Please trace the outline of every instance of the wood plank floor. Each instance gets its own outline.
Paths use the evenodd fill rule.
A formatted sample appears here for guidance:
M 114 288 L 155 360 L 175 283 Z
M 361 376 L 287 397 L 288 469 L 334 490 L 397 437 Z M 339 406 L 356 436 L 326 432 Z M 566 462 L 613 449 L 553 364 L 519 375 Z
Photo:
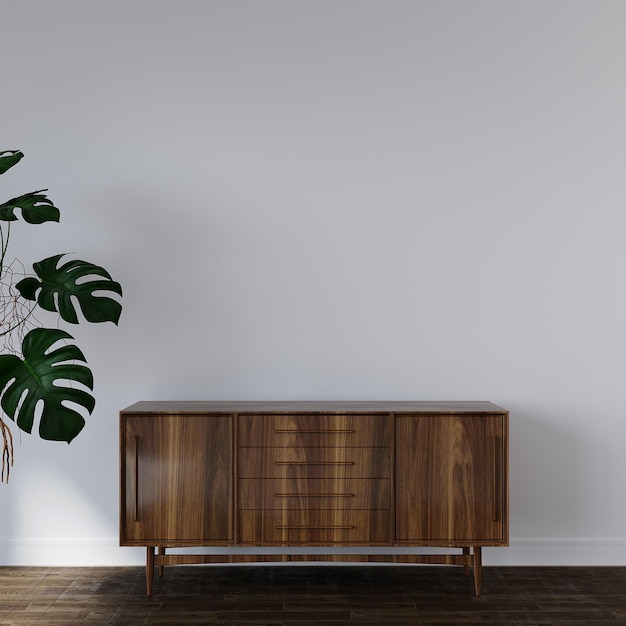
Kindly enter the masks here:
M 183 626 L 194 624 L 293 626 L 368 624 L 443 626 L 477 625 L 572 626 L 595 626 L 626 623 L 626 567 L 483 568 L 483 596 L 474 597 L 472 577 L 466 578 L 461 568 L 437 567 L 305 566 L 266 567 L 253 565 L 222 567 L 169 567 L 162 578 L 156 577 L 152 598 L 145 597 L 144 569 L 138 567 L 62 568 L 0 567 L 0 625 L 25 626 L 46 624 Z

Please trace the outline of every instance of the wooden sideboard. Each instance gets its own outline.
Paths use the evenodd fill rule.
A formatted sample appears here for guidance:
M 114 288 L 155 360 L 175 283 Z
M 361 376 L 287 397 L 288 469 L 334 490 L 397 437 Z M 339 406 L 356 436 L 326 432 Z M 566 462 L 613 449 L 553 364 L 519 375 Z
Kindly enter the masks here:
M 483 546 L 508 546 L 508 411 L 487 402 L 164 402 L 139 402 L 120 412 L 120 546 L 145 546 L 147 594 L 151 594 L 154 568 L 170 564 L 277 561 L 329 561 L 431 563 L 465 566 L 466 575 L 473 568 L 476 594 L 480 595 Z M 166 548 L 190 548 L 203 546 L 236 548 L 230 554 L 166 553 Z M 426 546 L 459 549 L 436 554 L 399 549 Z M 347 553 L 344 548 L 365 546 L 373 549 Z M 260 547 L 282 548 L 274 551 L 244 550 Z

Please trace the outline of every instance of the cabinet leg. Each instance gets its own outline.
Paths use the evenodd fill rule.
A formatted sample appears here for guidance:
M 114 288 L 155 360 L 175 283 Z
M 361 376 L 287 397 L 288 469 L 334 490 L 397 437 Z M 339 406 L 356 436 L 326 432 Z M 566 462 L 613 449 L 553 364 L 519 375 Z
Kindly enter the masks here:
M 152 592 L 153 579 L 154 573 L 154 547 L 149 546 L 146 550 L 146 582 L 147 596 L 150 597 Z
M 165 547 L 160 546 L 159 548 L 158 546 L 158 555 L 161 555 L 159 556 L 165 555 L 166 551 Z M 163 565 L 159 565 L 159 576 L 162 577 L 164 572 L 164 567 Z
M 474 559 L 474 580 L 475 586 L 476 596 L 480 596 L 481 591 L 482 571 L 482 547 L 473 547 Z
M 470 548 L 468 547 L 463 547 L 462 549 L 462 553 L 463 555 L 466 559 L 466 561 L 464 565 L 464 570 L 465 576 L 469 576 L 470 571 L 470 567 L 469 562 L 467 559 L 470 555 Z

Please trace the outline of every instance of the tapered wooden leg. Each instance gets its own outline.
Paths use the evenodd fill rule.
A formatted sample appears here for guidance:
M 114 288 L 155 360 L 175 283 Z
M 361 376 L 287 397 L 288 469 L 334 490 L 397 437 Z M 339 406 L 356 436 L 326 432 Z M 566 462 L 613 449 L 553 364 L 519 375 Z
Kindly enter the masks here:
M 152 592 L 153 579 L 154 573 L 154 547 L 148 546 L 146 550 L 146 582 L 147 596 L 150 597 Z
M 165 555 L 166 551 L 165 547 L 160 546 L 158 549 L 158 555 Z M 161 565 L 159 565 L 159 576 L 162 577 L 164 572 L 164 567 L 161 563 Z
M 482 571 L 482 547 L 473 547 L 474 559 L 474 577 L 476 596 L 480 596 L 481 591 Z
M 468 547 L 463 547 L 462 549 L 462 553 L 465 558 L 469 557 L 470 553 L 470 548 Z M 470 569 L 469 562 L 466 562 L 464 566 L 464 570 L 465 576 L 469 576 Z

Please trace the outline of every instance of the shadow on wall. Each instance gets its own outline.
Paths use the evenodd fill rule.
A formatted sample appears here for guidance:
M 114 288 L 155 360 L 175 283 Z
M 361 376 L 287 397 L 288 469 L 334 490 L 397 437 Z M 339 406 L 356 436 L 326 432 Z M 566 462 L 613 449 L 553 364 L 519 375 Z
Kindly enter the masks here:
M 70 445 L 59 446 L 55 443 L 24 436 L 10 483 L 0 494 L 3 514 L 0 523 L 0 565 L 66 566 L 123 565 L 133 561 L 135 555 L 120 552 L 117 548 L 118 525 L 118 442 L 104 437 L 102 428 L 88 428 Z M 99 453 L 94 453 L 95 445 L 99 445 Z M 117 432 L 117 419 L 113 419 L 114 427 Z
M 584 531 L 585 520 L 590 504 L 584 500 L 580 486 L 584 479 L 585 464 L 592 454 L 589 443 L 576 436 L 574 429 L 568 429 L 562 419 L 541 408 L 535 410 L 522 406 L 518 408 L 510 407 L 510 528 L 511 540 L 558 540 L 569 537 L 579 537 Z M 520 536 L 520 528 L 525 536 Z
M 114 434 L 103 445 L 102 432 L 96 428 L 86 434 L 83 445 L 55 450 L 42 449 L 50 443 L 31 439 L 18 446 L 19 464 L 12 476 L 10 486 L 1 486 L 0 497 L 2 516 L 0 523 L 0 565 L 93 565 L 139 563 L 143 555 L 137 551 L 117 548 L 117 447 Z M 589 483 L 580 488 L 587 479 L 585 468 L 593 465 L 603 454 L 602 450 L 577 436 L 559 416 L 539 409 L 510 405 L 510 526 L 512 548 L 518 541 L 522 549 L 525 543 L 535 544 L 535 549 L 544 551 L 560 541 L 584 542 L 593 527 L 593 509 L 588 501 Z M 519 552 L 513 550 L 510 556 L 520 564 L 522 558 L 537 559 L 538 553 L 526 550 Z M 93 449 L 99 442 L 103 448 L 101 463 L 87 463 L 94 460 Z M 103 463 L 112 470 L 106 480 L 97 477 L 103 472 Z M 96 478 L 105 481 L 97 489 L 92 481 Z M 117 420 L 112 420 L 113 430 L 117 431 Z M 505 553 L 492 556 L 506 559 Z M 555 558 L 563 558 L 559 552 Z
M 170 381 L 185 374 L 172 365 L 177 354 L 190 349 L 181 343 L 175 324 L 185 325 L 184 315 L 178 321 L 173 317 L 192 310 L 194 316 L 209 316 L 202 309 L 212 276 L 219 272 L 214 260 L 217 231 L 207 233 L 209 218 L 204 224 L 194 223 L 194 213 L 177 212 L 176 199 L 154 198 L 129 189 L 90 195 L 87 230 L 93 234 L 89 252 L 108 268 L 124 289 L 124 308 L 119 326 L 100 336 L 85 333 L 83 341 L 85 353 L 94 371 L 96 408 L 82 433 L 70 447 L 40 440 L 37 435 L 23 435 L 11 424 L 16 446 L 15 464 L 9 486 L 0 485 L 0 565 L 87 565 L 115 563 L 116 559 L 134 560 L 129 551 L 111 553 L 117 544 L 118 500 L 118 411 L 132 401 L 154 394 L 161 380 Z M 132 388 L 133 397 L 130 402 L 125 396 L 126 387 Z M 123 348 L 125 356 L 121 361 L 118 356 Z

